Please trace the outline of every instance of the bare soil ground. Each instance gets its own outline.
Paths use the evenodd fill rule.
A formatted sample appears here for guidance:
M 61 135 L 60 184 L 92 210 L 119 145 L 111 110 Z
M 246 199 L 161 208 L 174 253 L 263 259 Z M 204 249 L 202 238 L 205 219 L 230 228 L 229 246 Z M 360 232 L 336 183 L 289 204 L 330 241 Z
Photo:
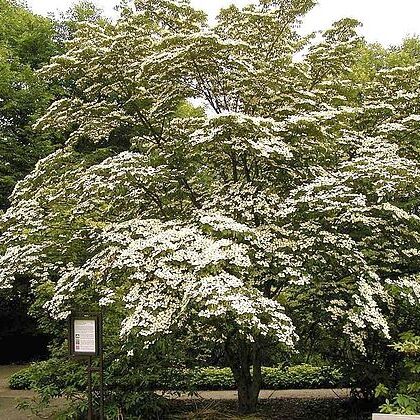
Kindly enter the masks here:
M 173 420 L 371 420 L 374 408 L 361 402 L 346 398 L 307 398 L 295 397 L 293 398 L 286 398 L 264 399 L 260 401 L 258 410 L 256 414 L 249 416 L 239 416 L 237 412 L 236 400 L 174 400 L 169 410 L 169 414 L 166 418 Z

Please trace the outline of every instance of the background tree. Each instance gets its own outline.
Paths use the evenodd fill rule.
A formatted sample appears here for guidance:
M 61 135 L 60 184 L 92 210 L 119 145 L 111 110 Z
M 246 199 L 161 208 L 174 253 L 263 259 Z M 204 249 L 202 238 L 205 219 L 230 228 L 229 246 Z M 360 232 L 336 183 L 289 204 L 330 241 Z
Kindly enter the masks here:
M 75 34 L 81 22 L 86 22 L 97 23 L 103 25 L 107 24 L 107 20 L 103 14 L 103 10 L 98 7 L 95 3 L 87 0 L 80 0 L 72 5 L 72 7 L 61 13 L 56 20 L 56 39 L 62 47 L 64 47 L 64 43 L 72 38 Z
M 45 84 L 36 76 L 35 71 L 48 62 L 53 55 L 59 52 L 53 39 L 54 33 L 54 25 L 49 19 L 34 15 L 18 2 L 11 2 L 7 0 L 1 0 L 0 5 L 1 14 L 0 19 L 0 69 L 1 75 L 0 96 L 1 100 L 0 107 L 1 123 L 0 130 L 0 151 L 1 155 L 0 180 L 0 208 L 4 210 L 8 203 L 7 198 L 10 194 L 17 180 L 26 175 L 34 166 L 37 161 L 51 152 L 53 148 L 50 140 L 38 135 L 34 135 L 31 129 L 31 125 L 47 107 L 52 97 L 52 93 Z
M 51 56 L 58 53 L 57 46 L 53 39 L 54 33 L 54 25 L 50 20 L 33 14 L 20 2 L 1 0 L 0 5 L 0 211 L 6 209 L 9 204 L 8 198 L 17 182 L 32 170 L 39 159 L 46 156 L 54 150 L 53 140 L 52 136 L 35 134 L 30 126 L 47 108 L 54 96 L 53 91 L 36 74 L 36 70 L 48 62 Z M 11 302 L 2 300 L 0 314 L 0 345 L 3 349 L 1 356 L 2 363 L 31 357 L 30 346 L 40 352 L 45 345 L 45 338 L 38 336 L 35 322 L 27 314 L 29 305 L 28 292 L 29 284 L 24 278 L 20 278 L 15 287 L 15 296 Z M 22 345 L 22 341 L 26 341 L 27 345 Z
M 37 73 L 40 67 L 48 63 L 51 57 L 63 51 L 62 29 L 67 28 L 66 37 L 69 38 L 78 20 L 87 18 L 91 20 L 100 19 L 98 10 L 94 12 L 93 6 L 88 3 L 77 4 L 69 10 L 65 21 L 57 22 L 34 14 L 22 3 L 17 1 L 1 0 L 0 7 L 0 212 L 9 206 L 8 198 L 17 182 L 28 174 L 34 168 L 37 161 L 51 153 L 63 139 L 53 131 L 42 134 L 33 131 L 32 125 L 46 110 L 52 101 L 61 95 L 62 91 L 59 83 L 50 84 L 40 79 Z M 9 352 L 3 351 L 1 357 L 3 362 L 21 360 L 37 356 L 45 346 L 45 338 L 38 336 L 35 322 L 28 314 L 28 308 L 33 300 L 30 296 L 28 280 L 23 277 L 19 279 L 12 302 L 2 301 L 0 315 L 0 338 L 3 348 L 15 349 Z M 27 345 L 22 345 L 22 341 L 26 341 Z M 15 350 L 17 347 L 21 352 Z
M 92 3 L 84 1 L 77 3 L 65 13 L 60 16 L 58 21 L 36 15 L 26 8 L 23 3 L 6 0 L 0 0 L 0 69 L 1 73 L 0 96 L 1 135 L 0 146 L 1 165 L 0 170 L 0 209 L 4 210 L 8 205 L 8 198 L 16 182 L 32 170 L 38 160 L 52 152 L 59 139 L 51 133 L 40 135 L 32 130 L 32 125 L 47 108 L 51 102 L 61 96 L 59 84 L 50 85 L 41 80 L 36 72 L 39 68 L 48 63 L 51 57 L 63 51 L 63 43 L 72 37 L 80 21 L 85 21 L 105 23 L 101 10 L 96 8 Z

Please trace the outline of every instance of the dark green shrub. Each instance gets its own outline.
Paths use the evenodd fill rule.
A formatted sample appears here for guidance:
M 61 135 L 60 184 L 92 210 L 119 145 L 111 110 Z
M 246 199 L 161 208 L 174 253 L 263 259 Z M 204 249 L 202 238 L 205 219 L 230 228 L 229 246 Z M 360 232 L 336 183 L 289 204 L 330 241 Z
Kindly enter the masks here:
M 394 387 L 390 389 L 381 383 L 376 389 L 375 396 L 386 398 L 384 404 L 380 408 L 380 412 L 388 414 L 392 414 L 415 415 L 420 414 L 420 336 L 411 332 L 401 334 L 401 341 L 393 345 L 396 350 L 404 355 L 404 365 L 403 376 L 398 383 Z
M 149 386 L 151 389 L 168 390 L 185 390 L 190 389 L 191 385 L 191 381 L 192 371 L 188 369 L 172 368 L 168 368 L 163 370 L 154 376 L 149 379 Z
M 340 386 L 342 381 L 342 376 L 338 369 L 334 369 L 328 366 L 323 366 L 319 367 L 306 364 L 302 364 L 289 367 L 285 369 L 277 368 L 264 368 L 263 373 L 263 387 L 270 389 L 296 389 L 327 388 Z
M 47 361 L 34 363 L 11 376 L 9 383 L 11 389 L 32 389 L 37 391 L 37 397 L 33 401 L 26 400 L 19 404 L 20 408 L 30 410 L 36 415 L 43 415 L 43 410 L 47 409 L 51 400 L 58 397 L 65 397 L 71 400 L 71 404 L 63 408 L 59 418 L 86 418 L 87 412 L 86 398 L 85 394 L 87 383 L 86 361 L 70 359 L 51 359 Z M 107 418 L 117 418 L 122 413 L 129 417 L 153 419 L 159 417 L 166 410 L 167 400 L 150 391 L 152 380 L 158 378 L 152 371 L 142 370 L 128 372 L 122 376 L 110 375 L 114 366 L 110 365 L 105 373 L 106 390 L 105 399 L 105 409 Z M 99 406 L 98 375 L 94 374 L 93 379 L 94 391 L 93 398 L 95 407 Z
M 262 368 L 263 384 L 263 389 L 309 389 L 339 387 L 347 385 L 343 381 L 342 375 L 338 369 L 334 369 L 328 366 L 318 367 L 306 364 L 283 368 L 276 367 L 272 368 L 266 367 Z M 201 368 L 178 370 L 174 369 L 166 370 L 163 374 L 156 378 L 152 388 L 158 389 L 173 390 L 229 390 L 236 389 L 235 382 L 231 370 L 228 368 L 206 367 L 208 368 Z
M 31 367 L 27 367 L 13 374 L 9 379 L 9 385 L 10 389 L 17 390 L 24 390 L 31 389 L 32 387 L 32 383 L 31 379 L 32 375 L 32 371 Z
M 9 380 L 9 387 L 12 389 L 42 389 L 44 392 L 47 388 L 49 394 L 53 397 L 62 395 L 64 391 L 82 391 L 86 385 L 86 370 L 77 361 L 71 360 L 66 360 L 48 359 L 50 360 L 35 363 L 13 374 Z
M 229 368 L 220 368 L 211 367 L 207 368 L 196 369 L 192 371 L 190 376 L 191 382 L 191 387 L 195 389 L 202 390 L 227 390 L 236 389 L 235 382 L 232 372 Z

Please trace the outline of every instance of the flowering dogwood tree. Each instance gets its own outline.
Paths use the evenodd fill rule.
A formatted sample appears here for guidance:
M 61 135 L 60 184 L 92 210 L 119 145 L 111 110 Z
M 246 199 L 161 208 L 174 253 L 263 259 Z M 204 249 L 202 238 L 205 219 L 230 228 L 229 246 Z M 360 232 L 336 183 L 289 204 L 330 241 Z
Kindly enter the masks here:
M 68 44 L 67 54 L 56 57 L 41 72 L 46 79 L 61 83 L 66 93 L 36 124 L 37 130 L 57 130 L 66 136 L 66 146 L 39 162 L 34 172 L 18 184 L 11 198 L 12 206 L 2 217 L 0 248 L 0 286 L 4 294 L 11 293 L 16 275 L 30 276 L 33 293 L 44 297 L 43 309 L 54 319 L 63 319 L 77 307 L 107 307 L 119 313 L 121 345 L 131 355 L 139 348 L 152 347 L 163 337 L 181 333 L 221 344 L 237 382 L 241 412 L 254 411 L 261 385 L 261 364 L 265 350 L 275 342 L 292 350 L 300 332 L 295 322 L 302 312 L 321 311 L 320 327 L 333 335 L 344 335 L 357 352 L 366 353 L 365 341 L 372 336 L 390 338 L 389 320 L 398 301 L 405 298 L 414 310 L 419 301 L 419 249 L 420 221 L 417 215 L 420 179 L 417 149 L 402 150 L 410 141 L 399 141 L 420 123 L 407 99 L 417 100 L 407 84 L 399 87 L 397 100 L 393 92 L 398 71 L 413 74 L 414 69 L 391 70 L 367 87 L 364 99 L 350 74 L 361 41 L 356 32 L 358 23 L 348 18 L 335 23 L 301 60 L 295 57 L 307 41 L 294 31 L 300 17 L 313 6 L 313 0 L 262 0 L 241 10 L 233 6 L 222 11 L 215 26 L 210 28 L 203 13 L 193 10 L 185 0 L 137 0 L 116 23 L 106 25 L 84 24 Z M 193 98 L 205 107 L 205 113 L 196 112 L 185 104 Z M 377 120 L 389 108 L 386 122 Z M 299 298 L 304 305 L 294 307 Z

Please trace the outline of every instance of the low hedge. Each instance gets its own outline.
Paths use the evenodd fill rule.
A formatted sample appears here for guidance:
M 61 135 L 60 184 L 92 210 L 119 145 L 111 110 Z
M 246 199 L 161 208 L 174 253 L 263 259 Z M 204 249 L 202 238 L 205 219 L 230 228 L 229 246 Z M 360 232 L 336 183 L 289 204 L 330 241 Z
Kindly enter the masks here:
M 319 367 L 306 364 L 302 364 L 289 367 L 285 369 L 264 367 L 262 370 L 263 380 L 263 389 L 306 389 L 329 388 L 344 386 L 343 377 L 339 370 L 326 366 Z
M 326 366 L 319 367 L 306 364 L 302 364 L 285 368 L 273 367 L 262 367 L 262 377 L 263 381 L 262 388 L 271 390 L 282 389 L 310 389 L 340 387 L 346 385 L 343 381 L 343 376 L 339 370 Z M 162 389 L 173 390 L 189 388 L 195 390 L 227 390 L 236 389 L 235 381 L 232 373 L 229 368 L 222 368 L 210 367 L 208 368 L 202 368 L 179 370 L 168 370 L 158 378 L 157 383 L 152 384 L 152 388 L 157 389 Z
M 139 388 L 151 390 L 155 389 L 168 390 L 227 390 L 236 389 L 235 382 L 231 370 L 227 368 L 209 367 L 205 368 L 183 369 L 165 369 L 160 375 L 139 384 Z M 309 389 L 343 387 L 349 384 L 344 383 L 342 375 L 339 370 L 326 366 L 319 367 L 306 364 L 302 364 L 284 368 L 274 367 L 262 367 L 263 382 L 262 389 Z M 9 381 L 10 389 L 29 389 L 39 385 L 39 378 L 42 377 L 43 364 L 48 364 L 48 362 L 36 363 L 12 375 Z M 44 378 L 43 383 L 49 380 Z

